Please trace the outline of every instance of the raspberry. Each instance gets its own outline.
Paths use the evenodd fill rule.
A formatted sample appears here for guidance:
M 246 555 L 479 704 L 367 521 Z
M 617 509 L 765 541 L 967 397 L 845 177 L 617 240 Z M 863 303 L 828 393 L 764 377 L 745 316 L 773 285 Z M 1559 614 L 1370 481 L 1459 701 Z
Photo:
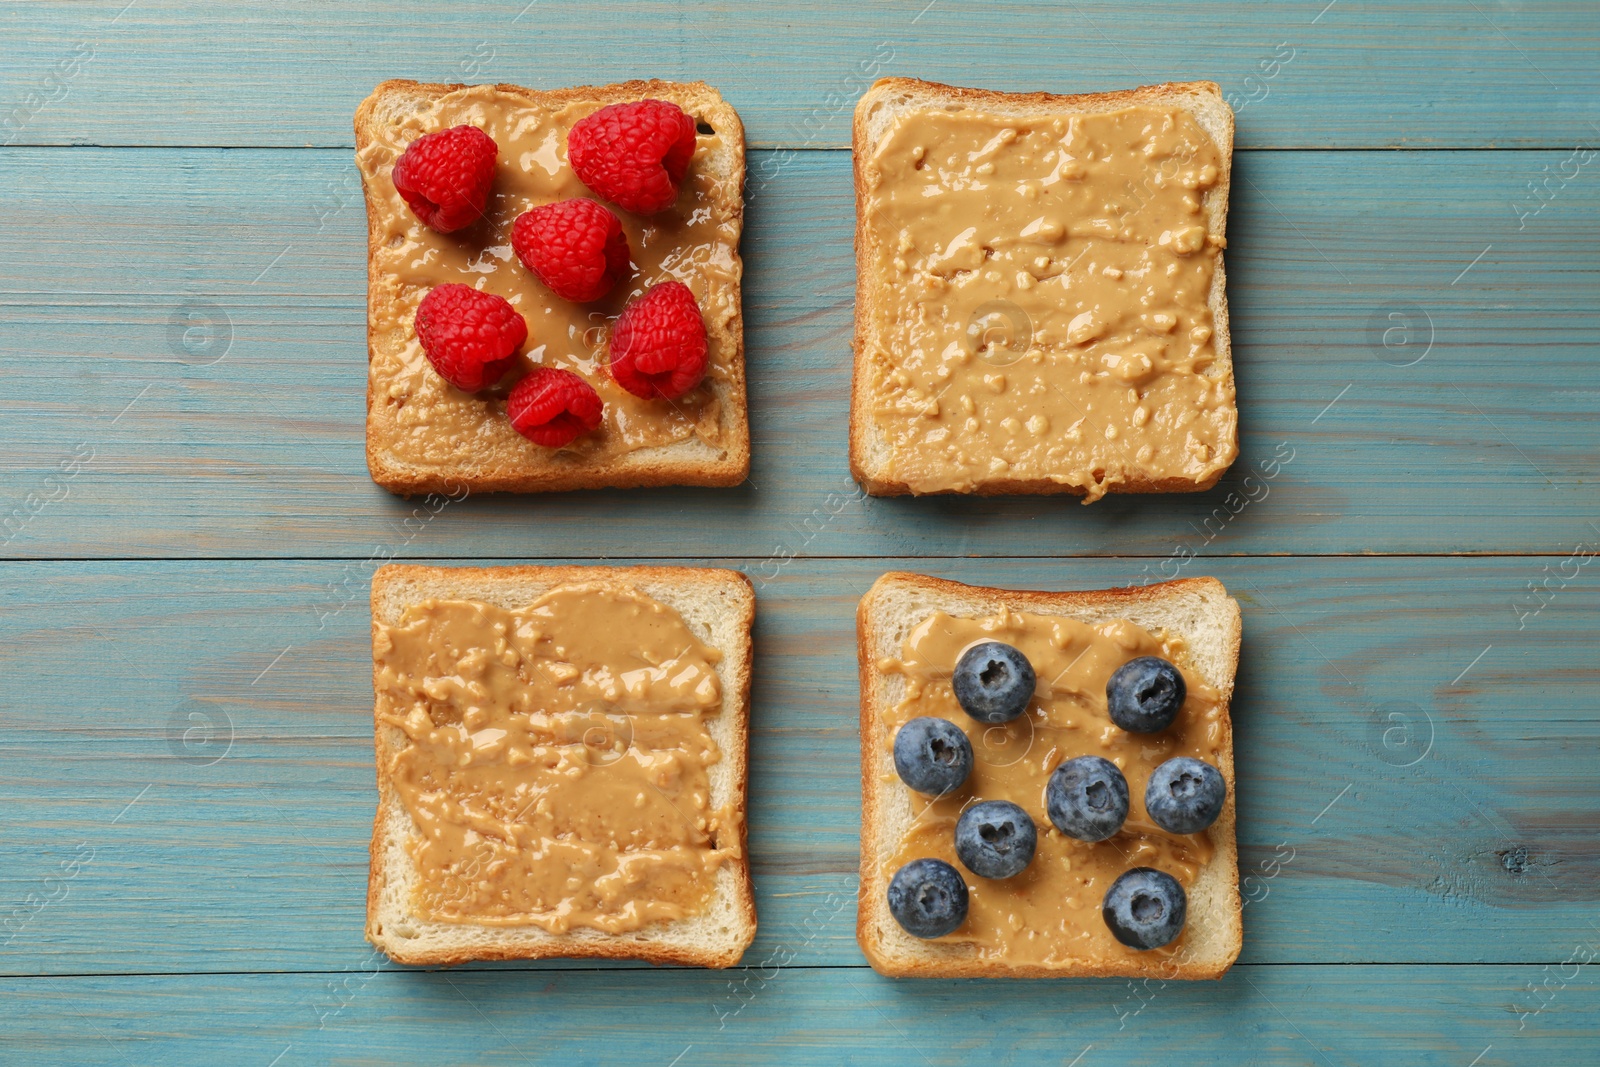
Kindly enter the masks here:
M 520 261 L 559 297 L 576 302 L 590 302 L 605 296 L 630 270 L 629 248 L 618 218 L 598 202 L 585 198 L 576 198 L 531 209 L 517 218 L 512 231 L 512 245 Z
M 581 435 L 598 427 L 602 419 L 603 402 L 592 386 L 572 371 L 540 366 L 523 378 L 513 390 L 508 400 L 507 413 L 513 428 L 536 444 L 551 448 L 561 448 Z
M 696 147 L 696 122 L 680 108 L 668 102 L 648 99 L 605 106 L 576 123 L 567 136 L 569 161 L 580 180 L 601 197 L 637 214 L 654 214 L 675 204 L 680 186 Z
M 427 225 L 442 234 L 465 228 L 482 216 L 493 180 L 498 149 L 494 140 L 475 126 L 461 125 L 419 137 L 410 144 L 394 165 L 392 172 L 393 183 L 412 210 Z
M 690 289 L 680 282 L 670 281 L 655 286 L 625 307 L 614 327 L 610 342 L 609 370 L 613 378 L 627 391 L 639 397 L 673 399 L 686 393 L 704 378 L 707 362 L 707 334 L 696 299 Z
M 529 336 L 525 320 L 504 298 L 462 284 L 448 283 L 432 289 L 419 305 L 413 328 L 429 360 L 443 378 L 461 390 L 475 392 L 497 383 L 514 361 L 515 352 Z

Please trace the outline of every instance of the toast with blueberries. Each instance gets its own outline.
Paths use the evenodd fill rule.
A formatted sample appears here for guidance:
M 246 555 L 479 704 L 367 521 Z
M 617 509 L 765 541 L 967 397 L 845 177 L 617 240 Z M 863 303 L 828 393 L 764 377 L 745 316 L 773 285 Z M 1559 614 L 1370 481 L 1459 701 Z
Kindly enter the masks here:
M 866 958 L 881 974 L 905 977 L 1082 977 L 1219 978 L 1243 947 L 1230 705 L 1241 638 L 1240 608 L 1215 578 L 1186 579 L 1144 587 L 1081 592 L 1029 592 L 970 586 L 910 573 L 887 573 L 866 593 L 858 608 L 863 813 L 857 937 Z

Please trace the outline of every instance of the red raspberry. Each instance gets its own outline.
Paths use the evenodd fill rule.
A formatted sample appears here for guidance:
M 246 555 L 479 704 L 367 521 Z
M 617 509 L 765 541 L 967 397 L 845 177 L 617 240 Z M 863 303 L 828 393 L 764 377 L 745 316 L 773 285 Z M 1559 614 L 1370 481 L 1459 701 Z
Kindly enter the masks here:
M 412 210 L 427 225 L 442 234 L 462 229 L 482 217 L 493 180 L 498 149 L 494 140 L 475 126 L 461 125 L 419 137 L 410 144 L 394 165 L 392 172 L 393 183 Z
M 495 384 L 513 364 L 515 353 L 529 336 L 525 319 L 503 298 L 462 284 L 448 283 L 432 289 L 419 305 L 413 328 L 429 360 L 443 378 L 461 390 L 474 392 Z
M 560 297 L 577 302 L 595 301 L 606 295 L 631 270 L 627 241 L 617 217 L 594 199 L 576 198 L 531 209 L 518 217 L 512 231 L 512 245 L 521 263 Z
M 649 99 L 605 106 L 573 125 L 567 138 L 569 162 L 582 182 L 601 197 L 629 211 L 641 214 L 654 214 L 673 205 L 696 146 L 696 123 L 682 108 L 664 101 Z
M 508 400 L 507 413 L 514 429 L 536 444 L 551 448 L 562 448 L 581 435 L 598 427 L 602 419 L 603 402 L 592 386 L 572 371 L 549 367 L 538 367 L 522 379 L 513 390 Z
M 639 397 L 675 399 L 702 381 L 707 367 L 707 334 L 698 304 L 691 290 L 681 282 L 671 281 L 656 285 L 625 307 L 614 327 L 610 342 L 609 370 L 613 378 L 627 391 Z

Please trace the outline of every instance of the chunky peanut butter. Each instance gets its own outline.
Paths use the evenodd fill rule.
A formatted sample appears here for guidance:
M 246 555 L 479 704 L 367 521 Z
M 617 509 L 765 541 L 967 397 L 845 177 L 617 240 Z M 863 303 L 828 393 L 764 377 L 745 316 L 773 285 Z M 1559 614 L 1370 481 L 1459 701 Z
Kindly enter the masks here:
M 738 314 L 740 214 L 725 207 L 739 202 L 739 190 L 718 190 L 729 179 L 709 172 L 704 159 L 722 143 L 720 132 L 702 133 L 676 206 L 658 215 L 639 217 L 612 206 L 626 234 L 635 272 L 602 301 L 577 305 L 553 294 L 516 260 L 510 234 L 516 218 L 530 208 L 573 197 L 594 197 L 566 162 L 566 134 L 572 125 L 602 105 L 594 101 L 542 107 L 488 85 L 449 93 L 395 125 L 383 128 L 357 158 L 369 190 L 373 224 L 370 325 L 375 337 L 403 338 L 403 343 L 375 346 L 370 378 L 383 395 L 373 399 L 392 405 L 402 438 L 391 445 L 407 462 L 422 466 L 445 464 L 482 453 L 489 440 L 537 455 L 539 447 L 522 441 L 502 418 L 508 392 L 528 369 L 541 365 L 572 369 L 594 386 L 606 404 L 603 425 L 566 446 L 570 454 L 600 460 L 695 437 L 722 448 L 721 421 L 711 382 L 728 379 L 735 353 L 726 327 Z M 608 331 L 627 301 L 655 283 L 676 279 L 693 290 L 708 327 L 708 379 L 677 400 L 643 400 L 619 388 L 604 369 Z M 526 318 L 530 333 L 516 366 L 495 389 L 482 394 L 465 394 L 434 373 L 411 329 L 417 306 L 432 287 L 453 281 L 503 296 Z M 407 145 L 418 136 L 461 124 L 476 125 L 495 140 L 499 149 L 495 181 L 484 220 L 457 233 L 439 234 L 418 221 L 392 184 L 391 168 Z
M 1230 375 L 1207 376 L 1217 358 L 1210 296 L 1224 239 L 1208 231 L 1204 200 L 1223 172 L 1217 146 L 1188 113 L 1176 108 L 1139 106 L 1113 112 L 1053 117 L 1003 117 L 971 109 L 925 111 L 901 116 L 862 167 L 861 226 L 870 230 L 868 271 L 882 282 L 869 332 L 882 343 L 868 351 L 873 420 L 888 449 L 888 475 L 918 493 L 965 491 L 1000 480 L 1044 480 L 1081 490 L 1090 502 L 1118 484 L 1176 479 L 1201 483 L 1229 466 L 1237 453 L 1235 396 Z
M 616 933 L 699 913 L 711 894 L 717 868 L 740 851 L 736 812 L 714 809 L 708 770 L 722 755 L 706 724 L 722 704 L 717 651 L 698 641 L 675 610 L 636 592 L 577 584 L 555 589 L 517 610 L 465 600 L 427 600 L 407 608 L 396 626 L 373 623 L 379 721 L 403 730 L 406 740 L 390 759 L 390 778 L 418 830 L 409 847 L 417 873 L 411 906 L 423 919 L 490 925 L 533 925 L 554 933 L 585 927 Z
M 974 769 L 963 788 L 938 799 L 910 793 L 914 821 L 881 866 L 886 883 L 902 865 L 923 856 L 944 859 L 964 875 L 971 895 L 966 923 L 943 940 L 971 944 L 978 956 L 1047 965 L 1119 957 L 1136 952 L 1116 942 L 1100 915 L 1104 896 L 1114 879 L 1134 866 L 1162 869 L 1188 888 L 1213 854 L 1208 834 L 1172 835 L 1152 824 L 1142 798 L 1150 773 L 1169 757 L 1189 756 L 1217 765 L 1227 735 L 1218 693 L 1186 669 L 1187 699 L 1173 724 L 1160 734 L 1134 735 L 1112 724 L 1106 710 L 1106 682 L 1118 667 L 1137 656 L 1158 655 L 1182 666 L 1184 643 L 1172 636 L 1156 636 L 1125 620 L 1089 625 L 1076 620 L 1012 612 L 985 619 L 955 618 L 939 612 L 920 624 L 906 638 L 901 659 L 880 661 L 879 669 L 906 677 L 905 697 L 886 717 L 880 751 L 890 752 L 895 731 L 909 719 L 925 715 L 947 718 L 965 730 L 974 748 Z M 1047 781 L 1058 764 L 1080 755 L 1097 755 L 1118 765 L 1129 785 L 1131 811 L 1122 831 L 1105 842 L 1089 843 L 1062 835 L 1049 821 L 1044 802 Z M 1035 698 L 1021 717 L 1004 725 L 985 725 L 964 714 L 949 685 L 953 666 L 967 647 L 984 639 L 1012 644 L 1028 657 L 1038 678 Z M 1003 881 L 977 877 L 960 864 L 952 843 L 960 811 L 977 800 L 1010 800 L 1033 817 L 1039 837 L 1034 858 L 1025 871 Z M 886 788 L 906 790 L 887 763 Z M 1183 944 L 1181 938 L 1154 953 L 1170 954 Z

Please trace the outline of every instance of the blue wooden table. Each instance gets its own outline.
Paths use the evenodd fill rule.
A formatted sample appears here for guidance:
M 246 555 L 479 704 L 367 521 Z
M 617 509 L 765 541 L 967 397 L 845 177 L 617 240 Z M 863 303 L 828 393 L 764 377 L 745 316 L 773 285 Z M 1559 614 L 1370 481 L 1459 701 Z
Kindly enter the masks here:
M 1600 1059 L 1600 561 L 1600 342 L 1600 12 L 1591 2 L 968 2 L 351 4 L 52 0 L 0 6 L 0 471 L 0 1061 L 33 1064 L 1074 1064 L 1582 1064 Z M 373 487 L 363 465 L 364 217 L 352 155 L 351 112 L 375 83 L 389 77 L 557 86 L 644 76 L 712 81 L 743 114 L 751 145 L 745 296 L 755 466 L 743 487 L 470 499 L 431 513 Z M 1202 77 L 1220 81 L 1237 110 L 1239 135 L 1228 256 L 1243 447 L 1232 473 L 1207 495 L 1103 500 L 865 500 L 847 476 L 845 428 L 853 283 L 849 110 L 870 79 L 890 73 L 1006 89 L 1096 90 Z M 366 595 L 372 569 L 385 560 L 669 559 L 741 567 L 759 588 L 750 830 L 761 930 L 741 969 L 719 972 L 558 961 L 425 972 L 390 966 L 361 939 L 373 788 Z M 859 806 L 852 608 L 865 586 L 891 567 L 1019 588 L 1086 588 L 1214 573 L 1244 604 L 1246 635 L 1236 706 L 1246 948 L 1220 983 L 887 981 L 866 967 L 852 937 Z M 1253 472 L 1268 489 L 1237 513 L 1222 503 Z

